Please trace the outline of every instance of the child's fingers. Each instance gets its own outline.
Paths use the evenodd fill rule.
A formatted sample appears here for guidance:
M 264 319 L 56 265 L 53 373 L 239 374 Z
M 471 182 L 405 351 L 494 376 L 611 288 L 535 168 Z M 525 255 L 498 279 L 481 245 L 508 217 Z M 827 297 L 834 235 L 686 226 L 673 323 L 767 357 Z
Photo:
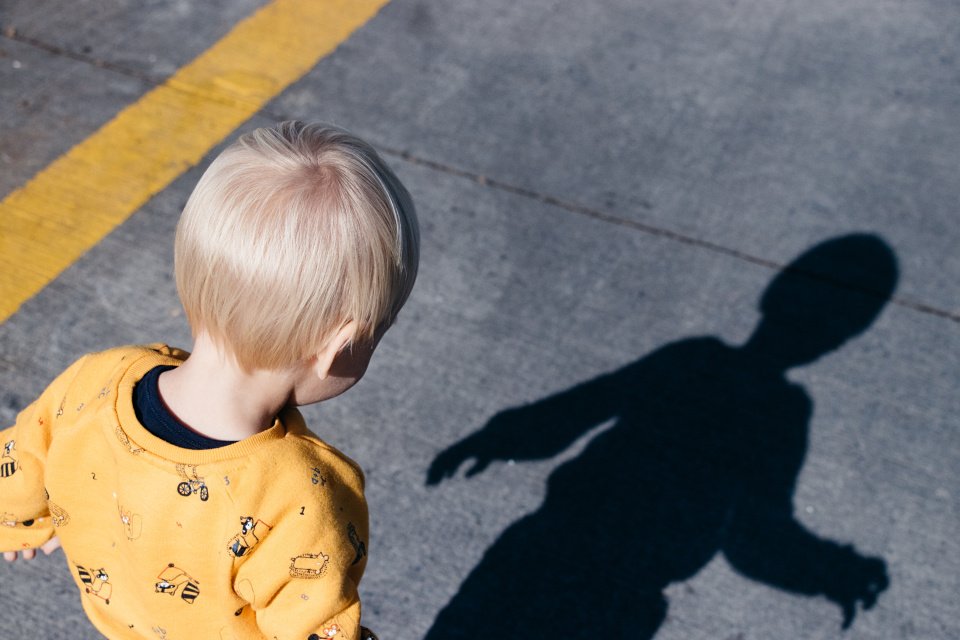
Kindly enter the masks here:
M 44 554 L 48 555 L 57 549 L 61 547 L 59 537 L 55 536 L 40 547 Z
M 45 553 L 43 554 L 48 555 L 60 547 L 60 543 L 59 538 L 55 536 L 45 543 L 39 548 Z M 37 548 L 24 549 L 21 553 L 22 557 L 27 560 L 33 560 L 37 555 Z M 17 560 L 18 556 L 18 552 L 14 551 L 5 551 L 3 555 L 4 560 L 8 562 L 13 562 Z

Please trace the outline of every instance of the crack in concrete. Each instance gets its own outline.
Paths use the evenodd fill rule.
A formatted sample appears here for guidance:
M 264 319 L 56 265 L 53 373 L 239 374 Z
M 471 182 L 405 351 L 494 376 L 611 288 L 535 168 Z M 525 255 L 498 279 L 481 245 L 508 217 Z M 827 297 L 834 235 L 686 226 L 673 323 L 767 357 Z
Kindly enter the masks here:
M 62 57 L 112 71 L 123 75 L 141 80 L 153 86 L 159 85 L 166 79 L 156 77 L 142 71 L 111 62 L 104 59 L 70 50 L 20 33 L 12 26 L 0 27 L 0 37 L 27 45 L 53 55 Z

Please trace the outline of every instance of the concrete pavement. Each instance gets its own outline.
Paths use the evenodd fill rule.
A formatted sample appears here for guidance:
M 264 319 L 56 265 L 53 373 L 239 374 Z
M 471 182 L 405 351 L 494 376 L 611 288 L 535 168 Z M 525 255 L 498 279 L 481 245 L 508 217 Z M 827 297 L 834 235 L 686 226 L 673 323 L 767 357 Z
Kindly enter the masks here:
M 603 449 L 625 423 L 642 435 L 649 422 L 605 415 L 543 451 L 520 423 L 490 439 L 485 425 L 503 410 L 539 402 L 696 337 L 713 336 L 732 348 L 744 344 L 760 322 L 759 299 L 786 264 L 823 242 L 860 231 L 888 246 L 898 265 L 896 291 L 862 333 L 787 376 L 810 402 L 810 415 L 798 420 L 805 438 L 792 495 L 793 521 L 817 540 L 855 547 L 858 557 L 882 559 L 889 582 L 871 611 L 858 611 L 844 638 L 948 638 L 960 637 L 957 615 L 960 464 L 958 374 L 960 145 L 960 66 L 955 56 L 960 10 L 946 2 L 646 2 L 573 3 L 542 0 L 461 5 L 393 0 L 379 14 L 241 128 L 292 118 L 329 120 L 348 127 L 381 148 L 417 200 L 424 241 L 420 281 L 397 326 L 389 332 L 363 384 L 340 399 L 305 412 L 317 432 L 358 460 L 367 472 L 373 534 L 368 572 L 362 586 L 367 623 L 384 638 L 541 637 L 511 613 L 511 602 L 476 593 L 506 546 L 521 538 L 537 562 L 500 572 L 503 586 L 527 577 L 546 593 L 530 601 L 589 602 L 596 593 L 625 598 L 657 581 L 599 564 L 609 553 L 586 545 L 571 555 L 559 528 L 598 530 L 595 545 L 621 544 L 625 559 L 644 552 L 636 540 L 664 542 L 671 530 L 646 511 L 634 536 L 608 537 L 616 520 L 556 479 L 602 452 L 625 468 L 623 448 Z M 0 195 L 10 192 L 219 38 L 258 5 L 252 2 L 118 4 L 10 1 L 0 11 Z M 190 338 L 172 283 L 172 231 L 202 165 L 181 176 L 0 326 L 0 416 L 7 424 L 74 356 L 116 344 L 161 340 L 185 346 Z M 658 552 L 687 568 L 670 570 L 665 617 L 646 616 L 631 629 L 616 630 L 604 611 L 571 614 L 567 636 L 678 639 L 840 638 L 842 609 L 826 598 L 769 575 L 793 554 L 782 521 L 766 540 L 780 552 L 754 573 L 724 553 L 694 554 L 690 546 Z M 0 606 L 7 610 L 0 637 L 94 638 L 61 558 L 0 567 Z M 612 485 L 613 507 L 630 515 L 691 499 L 664 472 L 645 485 Z M 427 486 L 427 473 L 443 451 L 470 437 L 496 451 L 488 469 L 467 478 L 468 461 L 448 479 Z M 521 527 L 556 502 L 581 507 L 583 521 L 541 520 L 559 535 L 537 535 Z M 688 479 L 701 461 L 656 438 L 664 456 L 637 449 L 637 467 L 680 459 Z M 849 291 L 848 270 L 824 265 L 814 288 Z M 839 565 L 828 584 L 853 583 L 868 571 Z M 734 439 L 739 455 L 780 460 L 768 450 Z M 700 491 L 691 503 L 702 514 L 723 505 Z M 710 408 L 714 391 L 682 399 L 693 410 Z M 747 405 L 738 420 L 762 419 L 760 406 Z M 850 295 L 870 298 L 873 285 L 854 284 Z M 629 401 L 653 393 L 638 386 Z

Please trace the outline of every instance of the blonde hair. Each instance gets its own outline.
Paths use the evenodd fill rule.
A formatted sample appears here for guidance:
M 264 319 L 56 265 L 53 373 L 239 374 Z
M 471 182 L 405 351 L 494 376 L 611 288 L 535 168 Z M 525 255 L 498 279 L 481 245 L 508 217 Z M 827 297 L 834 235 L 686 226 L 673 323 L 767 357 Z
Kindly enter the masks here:
M 175 265 L 177 288 L 195 337 L 202 330 L 233 355 L 244 369 L 279 369 L 310 358 L 335 332 L 351 321 L 357 321 L 356 341 L 372 339 L 377 330 L 391 323 L 412 290 L 419 261 L 419 239 L 416 215 L 409 194 L 371 146 L 350 133 L 332 126 L 291 121 L 247 133 L 222 152 L 204 173 L 185 206 L 176 232 Z

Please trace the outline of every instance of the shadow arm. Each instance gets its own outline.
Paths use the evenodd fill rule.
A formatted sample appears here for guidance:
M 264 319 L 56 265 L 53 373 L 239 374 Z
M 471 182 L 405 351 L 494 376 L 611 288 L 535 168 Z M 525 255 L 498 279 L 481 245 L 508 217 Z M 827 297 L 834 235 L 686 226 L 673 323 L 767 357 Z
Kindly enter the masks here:
M 434 460 L 428 473 L 428 484 L 435 484 L 453 475 L 466 460 L 473 459 L 474 463 L 467 472 L 468 476 L 480 473 L 494 460 L 532 460 L 549 458 L 563 451 L 592 427 L 616 415 L 629 389 L 630 367 L 604 375 L 533 403 L 501 411 L 491 418 L 483 428 L 445 449 Z
M 865 556 L 857 552 L 852 545 L 835 542 L 816 535 L 795 518 L 791 506 L 792 492 L 778 496 L 774 492 L 751 496 L 738 505 L 728 526 L 723 546 L 723 552 L 734 568 L 745 576 L 784 590 L 811 596 L 822 595 L 838 605 L 843 613 L 843 629 L 849 628 L 856 614 L 858 602 L 864 610 L 871 609 L 889 583 L 885 562 L 880 558 Z

